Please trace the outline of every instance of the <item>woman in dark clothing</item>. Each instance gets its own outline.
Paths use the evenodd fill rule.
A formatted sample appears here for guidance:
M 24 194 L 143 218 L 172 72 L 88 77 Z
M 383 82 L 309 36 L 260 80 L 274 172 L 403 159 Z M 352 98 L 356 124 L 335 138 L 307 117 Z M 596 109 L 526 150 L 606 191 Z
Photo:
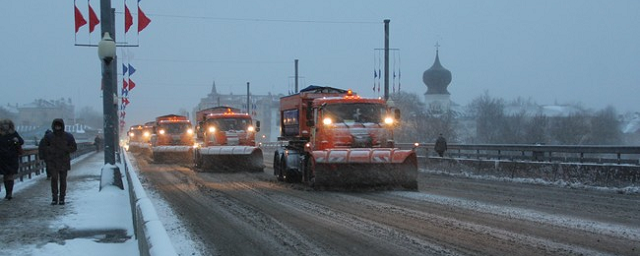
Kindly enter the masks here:
M 3 176 L 3 181 L 6 192 L 5 200 L 11 200 L 14 184 L 14 176 L 18 173 L 19 167 L 20 153 L 19 151 L 24 143 L 23 138 L 15 131 L 15 127 L 12 121 L 8 119 L 2 119 L 0 122 L 0 172 Z
M 52 128 L 53 132 L 46 135 L 43 142 L 45 149 L 45 160 L 47 168 L 50 172 L 51 178 L 52 206 L 57 204 L 64 205 L 65 203 L 66 190 L 67 184 L 66 180 L 68 170 L 70 170 L 71 162 L 70 154 L 77 150 L 77 144 L 72 134 L 64 131 L 64 123 L 62 119 L 54 119 L 52 123 Z

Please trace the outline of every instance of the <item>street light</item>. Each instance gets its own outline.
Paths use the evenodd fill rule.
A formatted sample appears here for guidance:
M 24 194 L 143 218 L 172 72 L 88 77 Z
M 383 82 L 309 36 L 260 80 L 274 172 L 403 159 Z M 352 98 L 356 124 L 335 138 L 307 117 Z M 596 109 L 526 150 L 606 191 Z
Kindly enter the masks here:
M 98 45 L 98 55 L 102 64 L 102 83 L 103 99 L 104 151 L 104 158 L 105 164 L 115 164 L 115 130 L 113 117 L 117 115 L 115 114 L 114 97 L 114 72 L 111 64 L 116 57 L 116 45 L 109 32 L 105 32 L 104 35 Z
M 116 45 L 115 43 L 108 32 L 106 32 L 101 40 L 98 45 L 98 55 L 100 59 L 101 60 L 105 61 L 107 65 L 109 65 L 116 55 Z

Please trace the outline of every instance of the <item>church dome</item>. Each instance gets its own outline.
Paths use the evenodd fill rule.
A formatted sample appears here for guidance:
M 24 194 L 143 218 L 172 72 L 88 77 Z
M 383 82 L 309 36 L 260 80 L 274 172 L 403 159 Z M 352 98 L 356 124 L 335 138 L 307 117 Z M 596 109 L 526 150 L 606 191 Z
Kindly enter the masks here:
M 428 88 L 428 91 L 424 94 L 450 94 L 447 89 L 447 86 L 451 83 L 452 79 L 451 72 L 442 66 L 439 60 L 438 49 L 436 52 L 436 57 L 434 63 L 431 67 L 423 73 L 423 81 Z

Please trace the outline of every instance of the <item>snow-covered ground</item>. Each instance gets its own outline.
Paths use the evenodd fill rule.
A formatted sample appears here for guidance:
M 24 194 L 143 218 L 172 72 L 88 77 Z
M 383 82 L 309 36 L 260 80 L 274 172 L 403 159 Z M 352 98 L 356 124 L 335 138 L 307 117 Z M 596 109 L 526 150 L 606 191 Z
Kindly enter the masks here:
M 67 256 L 82 255 L 139 255 L 138 244 L 134 237 L 131 211 L 128 192 L 109 185 L 100 192 L 99 187 L 100 174 L 103 164 L 103 155 L 93 153 L 75 160 L 69 175 L 68 204 L 64 206 L 36 205 L 48 202 L 41 198 L 36 202 L 27 200 L 29 195 L 37 191 L 48 198 L 48 182 L 43 175 L 16 184 L 15 199 L 11 201 L 0 200 L 0 208 L 22 207 L 30 211 L 42 211 L 42 214 L 37 214 L 41 220 L 34 220 L 34 223 L 46 223 L 44 228 L 33 224 L 24 228 L 43 228 L 43 232 L 57 232 L 57 237 L 63 238 L 37 243 L 25 243 L 18 246 L 0 246 L 0 256 L 9 255 L 63 255 Z M 204 255 L 203 246 L 198 237 L 193 237 L 186 226 L 160 195 L 152 189 L 146 188 L 149 197 L 173 244 L 160 246 L 172 246 L 179 255 Z M 501 213 L 507 217 L 522 216 L 541 218 L 541 222 L 560 223 L 573 223 L 570 225 L 582 225 L 596 229 L 604 229 L 616 234 L 627 232 L 626 227 L 605 227 L 590 225 L 590 223 L 576 223 L 561 217 L 550 219 L 536 212 L 519 212 L 512 209 L 496 208 L 491 205 L 479 205 L 475 202 L 456 200 L 450 202 L 452 198 L 423 194 L 396 192 L 402 195 L 413 197 L 417 200 L 436 201 L 448 201 L 443 204 L 464 205 L 473 205 L 474 209 L 482 209 L 486 211 Z M 541 184 L 553 186 L 587 187 L 581 184 L 551 183 L 535 179 L 506 179 L 511 182 Z M 616 188 L 591 187 L 595 189 L 609 191 L 613 193 L 640 193 L 640 187 Z M 458 174 L 474 179 L 505 179 L 486 176 L 477 176 L 465 174 Z M 122 231 L 121 236 L 110 237 L 106 231 Z M 13 233 L 19 235 L 22 231 L 14 229 Z M 423 170 L 426 172 L 443 174 L 441 172 Z M 7 217 L 0 216 L 0 220 L 5 221 Z
M 100 191 L 100 177 L 104 159 L 102 154 L 91 153 L 73 161 L 72 169 L 69 173 L 68 181 L 67 204 L 63 206 L 57 205 L 50 205 L 41 197 L 36 201 L 27 197 L 34 193 L 49 198 L 49 181 L 42 174 L 31 179 L 27 179 L 23 182 L 17 182 L 14 191 L 14 200 L 8 201 L 4 200 L 0 201 L 0 207 L 10 210 L 14 208 L 24 208 L 28 211 L 43 211 L 35 215 L 42 220 L 32 220 L 33 224 L 25 223 L 25 229 L 45 229 L 41 232 L 54 232 L 53 236 L 62 238 L 44 242 L 32 243 L 22 243 L 17 246 L 0 246 L 0 256 L 27 255 L 43 256 L 58 255 L 72 256 L 97 255 L 139 255 L 138 241 L 135 239 L 128 190 L 122 190 L 114 186 L 106 186 Z M 179 255 L 202 255 L 197 250 L 198 246 L 186 231 L 179 219 L 164 202 L 153 193 L 149 193 L 157 213 L 162 220 L 172 241 L 172 245 L 155 245 L 159 246 L 173 246 Z M 20 235 L 21 230 L 13 230 L 14 235 Z M 0 220 L 4 221 L 8 219 L 0 216 Z M 37 227 L 41 224 L 47 227 Z M 123 179 L 126 188 L 126 179 Z M 121 165 L 120 169 L 125 170 Z

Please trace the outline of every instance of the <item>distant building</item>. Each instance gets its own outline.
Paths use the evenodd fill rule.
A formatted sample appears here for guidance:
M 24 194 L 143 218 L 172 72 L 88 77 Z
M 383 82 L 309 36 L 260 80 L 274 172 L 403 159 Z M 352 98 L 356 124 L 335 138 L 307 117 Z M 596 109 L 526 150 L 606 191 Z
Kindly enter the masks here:
M 56 118 L 62 118 L 66 124 L 75 124 L 75 108 L 70 99 L 50 100 L 38 99 L 30 103 L 18 107 L 18 117 L 14 124 L 21 126 L 50 126 L 53 119 Z
M 428 88 L 427 92 L 425 94 L 425 104 L 428 112 L 434 114 L 440 114 L 448 112 L 450 110 L 451 106 L 450 94 L 447 89 L 452 80 L 451 72 L 442 66 L 439 59 L 439 52 L 436 48 L 436 56 L 433 65 L 423 73 L 423 81 Z M 436 45 L 437 48 L 440 45 Z
M 261 122 L 261 130 L 256 137 L 256 142 L 265 142 L 276 141 L 279 134 L 279 98 L 285 95 L 273 95 L 270 93 L 267 95 L 250 95 L 250 105 L 247 109 L 247 95 L 220 94 L 218 93 L 214 82 L 210 93 L 205 98 L 201 98 L 200 102 L 195 107 L 191 116 L 196 117 L 195 112 L 200 110 L 218 106 L 227 106 L 239 109 L 243 112 L 251 114 L 255 124 L 256 120 Z

